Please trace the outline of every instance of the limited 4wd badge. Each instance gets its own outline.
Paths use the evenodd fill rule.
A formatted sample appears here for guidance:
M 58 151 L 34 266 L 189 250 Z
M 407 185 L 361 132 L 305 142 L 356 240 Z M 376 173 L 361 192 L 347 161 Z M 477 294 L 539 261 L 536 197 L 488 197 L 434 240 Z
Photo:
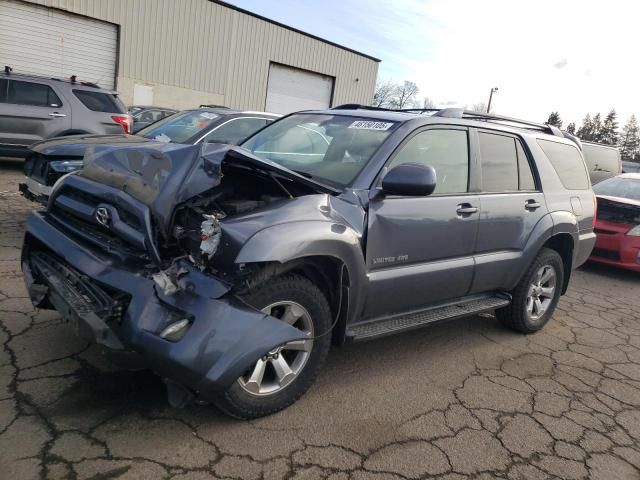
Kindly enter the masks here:
M 395 124 L 392 122 L 387 122 L 365 121 L 355 121 L 347 128 L 354 129 L 377 130 L 383 131 L 387 130 Z

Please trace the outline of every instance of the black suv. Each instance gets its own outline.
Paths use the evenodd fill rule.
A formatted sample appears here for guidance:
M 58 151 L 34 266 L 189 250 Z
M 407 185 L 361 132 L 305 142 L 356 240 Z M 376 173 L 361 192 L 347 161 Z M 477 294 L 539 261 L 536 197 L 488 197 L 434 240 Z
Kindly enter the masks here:
M 522 334 L 538 331 L 549 320 L 574 268 L 585 262 L 593 247 L 594 198 L 580 147 L 554 127 L 451 109 L 425 113 L 378 110 L 353 105 L 327 110 L 295 113 L 272 123 L 237 147 L 217 145 L 184 145 L 149 142 L 97 146 L 87 153 L 83 169 L 60 180 L 53 189 L 47 211 L 29 215 L 22 254 L 22 267 L 33 304 L 41 308 L 56 308 L 79 334 L 109 347 L 112 352 L 135 356 L 166 379 L 171 403 L 180 406 L 196 396 L 212 401 L 231 416 L 251 418 L 276 412 L 297 400 L 313 382 L 333 343 L 367 340 L 445 320 L 494 310 L 503 323 Z

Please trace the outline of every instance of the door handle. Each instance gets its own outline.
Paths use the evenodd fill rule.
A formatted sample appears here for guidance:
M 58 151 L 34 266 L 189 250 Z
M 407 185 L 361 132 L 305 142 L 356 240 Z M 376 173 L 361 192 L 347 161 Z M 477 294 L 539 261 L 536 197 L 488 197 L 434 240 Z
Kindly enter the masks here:
M 470 215 L 476 213 L 477 213 L 478 209 L 477 207 L 473 207 L 473 206 L 467 203 L 462 203 L 464 204 L 459 204 L 456 211 L 458 215 L 464 216 L 465 215 Z
M 525 202 L 525 208 L 528 210 L 535 210 L 541 207 L 541 204 L 538 202 L 534 200 L 529 200 Z
M 54 117 L 66 117 L 66 114 L 55 112 L 51 113 L 47 116 Z

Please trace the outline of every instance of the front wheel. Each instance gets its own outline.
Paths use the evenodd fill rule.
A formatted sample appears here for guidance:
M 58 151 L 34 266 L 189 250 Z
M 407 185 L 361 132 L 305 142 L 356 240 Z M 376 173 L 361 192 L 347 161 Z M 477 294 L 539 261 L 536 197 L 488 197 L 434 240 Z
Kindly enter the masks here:
M 267 353 L 254 364 L 216 401 L 216 405 L 227 414 L 240 419 L 250 419 L 272 414 L 289 406 L 297 400 L 310 388 L 326 358 L 329 350 L 331 335 L 323 335 L 331 326 L 331 311 L 325 296 L 319 288 L 306 278 L 298 275 L 287 275 L 273 280 L 244 297 L 245 301 L 254 307 L 291 325 L 305 333 L 308 339 L 289 342 Z
M 496 316 L 507 326 L 522 333 L 532 333 L 541 329 L 548 321 L 556 308 L 561 292 L 564 276 L 564 268 L 562 259 L 556 251 L 545 248 L 537 256 L 512 293 L 512 304 L 496 311 Z

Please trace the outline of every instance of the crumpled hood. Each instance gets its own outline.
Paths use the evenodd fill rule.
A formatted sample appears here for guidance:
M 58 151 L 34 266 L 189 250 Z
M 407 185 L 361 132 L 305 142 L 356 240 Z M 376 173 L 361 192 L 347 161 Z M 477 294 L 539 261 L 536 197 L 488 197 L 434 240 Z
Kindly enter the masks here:
M 84 168 L 77 173 L 78 176 L 121 190 L 150 208 L 157 225 L 166 234 L 170 226 L 175 208 L 182 203 L 219 185 L 222 177 L 222 162 L 228 163 L 281 176 L 296 181 L 321 193 L 336 193 L 333 189 L 320 184 L 288 170 L 274 163 L 263 160 L 238 147 L 218 144 L 187 145 L 157 142 L 148 142 L 133 146 L 126 144 L 93 145 L 87 148 Z

